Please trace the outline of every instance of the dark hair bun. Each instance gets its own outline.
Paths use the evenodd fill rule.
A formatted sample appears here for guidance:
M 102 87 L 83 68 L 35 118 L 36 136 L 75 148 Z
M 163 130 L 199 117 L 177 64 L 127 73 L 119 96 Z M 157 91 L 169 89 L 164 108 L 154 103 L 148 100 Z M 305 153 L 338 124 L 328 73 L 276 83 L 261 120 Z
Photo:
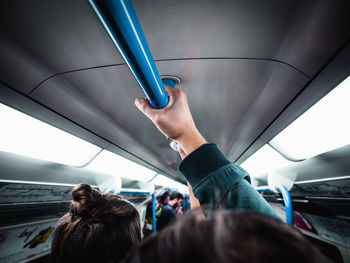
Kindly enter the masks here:
M 88 184 L 86 184 L 82 183 L 74 187 L 72 191 L 72 200 L 70 210 L 72 217 L 81 217 L 81 218 L 90 216 L 93 210 L 96 208 L 97 204 L 99 198 L 101 198 L 99 193 L 95 190 Z

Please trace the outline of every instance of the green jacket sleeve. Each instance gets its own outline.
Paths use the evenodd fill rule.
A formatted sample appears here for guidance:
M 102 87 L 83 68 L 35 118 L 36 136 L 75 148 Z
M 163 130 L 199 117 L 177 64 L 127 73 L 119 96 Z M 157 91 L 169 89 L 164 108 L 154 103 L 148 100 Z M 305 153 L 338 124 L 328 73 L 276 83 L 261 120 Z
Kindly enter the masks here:
M 199 201 L 202 206 L 207 206 L 214 208 L 223 207 L 227 209 L 240 209 L 251 210 L 272 216 L 277 217 L 274 211 L 261 195 L 251 186 L 249 174 L 239 166 L 227 160 L 215 144 L 204 144 L 185 158 L 181 164 L 179 169 L 191 185 L 195 196 Z

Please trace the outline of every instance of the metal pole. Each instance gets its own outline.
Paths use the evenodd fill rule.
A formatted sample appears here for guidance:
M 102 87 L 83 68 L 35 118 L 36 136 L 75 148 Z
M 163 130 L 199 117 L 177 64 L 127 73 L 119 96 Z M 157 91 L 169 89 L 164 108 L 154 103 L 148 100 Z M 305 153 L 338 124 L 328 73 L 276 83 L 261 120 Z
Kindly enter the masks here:
M 152 218 L 153 228 L 152 226 L 153 232 L 156 232 L 156 198 L 154 192 L 152 195 Z
M 286 215 L 286 219 L 288 224 L 294 225 L 293 210 L 292 206 L 292 202 L 288 189 L 283 185 L 279 185 L 275 186 L 275 189 L 281 192 L 284 202 Z
M 258 191 L 269 191 L 270 190 L 269 186 L 259 186 L 261 187 L 256 187 L 255 190 Z
M 121 190 L 120 193 L 123 194 L 140 194 L 147 195 L 151 193 L 149 192 L 144 191 L 140 190 L 142 191 L 134 190 Z
M 113 42 L 118 49 L 136 80 L 145 94 L 151 106 L 156 109 L 163 108 L 168 104 L 168 97 L 166 93 L 145 38 L 138 20 L 134 9 L 130 0 L 89 0 L 92 7 L 111 38 Z
M 187 206 L 189 210 L 191 208 L 189 200 L 189 196 L 187 196 L 186 199 L 186 208 Z
M 293 210 L 292 204 L 292 200 L 289 192 L 287 188 L 283 185 L 278 185 L 274 187 L 277 191 L 281 192 L 283 199 L 285 207 L 286 216 L 286 220 L 288 224 L 294 225 Z M 265 191 L 269 191 L 271 187 L 267 186 L 259 186 L 261 187 L 256 187 L 255 189 L 260 192 Z
M 165 84 L 171 87 L 174 87 L 175 85 L 175 80 L 173 79 L 165 78 L 163 79 L 162 80 L 163 84 Z

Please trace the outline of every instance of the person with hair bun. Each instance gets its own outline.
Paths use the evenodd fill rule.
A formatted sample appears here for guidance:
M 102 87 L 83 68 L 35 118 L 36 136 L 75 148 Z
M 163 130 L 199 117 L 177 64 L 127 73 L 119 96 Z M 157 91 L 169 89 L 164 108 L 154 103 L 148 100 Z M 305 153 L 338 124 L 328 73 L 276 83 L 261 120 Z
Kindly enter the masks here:
M 139 214 L 133 205 L 117 196 L 107 195 L 103 195 L 87 184 L 79 184 L 72 189 L 72 201 L 70 207 L 70 211 L 61 218 L 55 231 L 52 243 L 50 262 L 54 263 L 63 262 L 82 262 L 86 263 L 93 262 L 118 262 L 122 260 L 130 249 L 138 245 L 141 241 L 141 228 Z

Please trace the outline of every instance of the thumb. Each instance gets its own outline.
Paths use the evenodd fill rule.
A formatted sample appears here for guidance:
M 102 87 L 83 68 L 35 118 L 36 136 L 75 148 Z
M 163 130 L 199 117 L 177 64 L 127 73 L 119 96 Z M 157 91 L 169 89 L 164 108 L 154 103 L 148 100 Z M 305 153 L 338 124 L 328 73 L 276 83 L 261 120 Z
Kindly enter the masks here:
M 148 117 L 151 117 L 149 116 L 152 110 L 152 108 L 149 103 L 147 99 L 141 98 L 136 98 L 135 100 L 135 104 L 140 111 Z

